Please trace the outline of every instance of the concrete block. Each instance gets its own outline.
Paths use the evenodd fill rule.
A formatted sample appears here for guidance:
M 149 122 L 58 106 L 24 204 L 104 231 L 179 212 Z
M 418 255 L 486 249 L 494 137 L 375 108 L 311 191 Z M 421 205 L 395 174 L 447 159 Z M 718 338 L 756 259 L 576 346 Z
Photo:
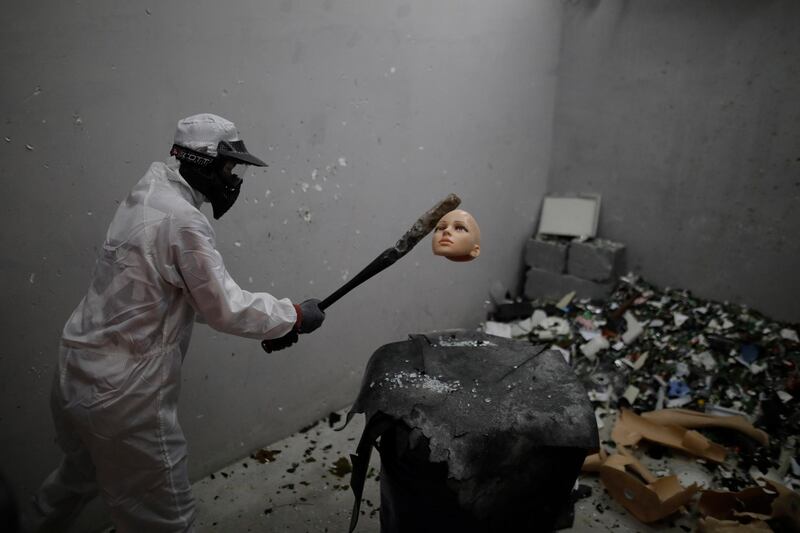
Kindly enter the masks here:
M 566 271 L 567 260 L 567 256 L 569 245 L 568 241 L 560 240 L 546 240 L 534 237 L 528 240 L 526 247 L 525 261 L 528 266 L 555 273 L 562 273 Z
M 536 268 L 530 268 L 526 274 L 525 297 L 530 300 L 537 299 L 549 300 L 555 302 L 571 291 L 576 291 L 576 298 L 589 298 L 597 300 L 602 300 L 609 297 L 615 285 L 614 281 L 600 283 L 580 278 L 567 274 L 559 274 Z
M 597 282 L 604 282 L 615 280 L 622 273 L 625 248 L 624 244 L 602 239 L 596 239 L 589 241 L 572 241 L 569 250 L 566 272 L 573 276 Z

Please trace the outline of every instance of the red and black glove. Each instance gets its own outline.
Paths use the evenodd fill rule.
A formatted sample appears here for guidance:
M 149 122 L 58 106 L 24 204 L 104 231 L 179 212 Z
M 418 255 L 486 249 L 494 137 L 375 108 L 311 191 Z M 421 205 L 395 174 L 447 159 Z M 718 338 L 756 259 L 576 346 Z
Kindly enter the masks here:
M 308 299 L 298 305 L 294 304 L 297 314 L 297 320 L 293 329 L 288 333 L 280 338 L 264 340 L 262 342 L 262 348 L 268 353 L 286 348 L 292 345 L 298 341 L 298 333 L 303 334 L 310 333 L 319 328 L 325 318 L 325 314 L 323 310 L 319 308 L 320 299 Z
M 296 306 L 298 317 L 298 321 L 296 322 L 295 329 L 302 334 L 310 333 L 320 327 L 325 318 L 325 314 L 323 310 L 319 308 L 320 299 L 309 299 Z

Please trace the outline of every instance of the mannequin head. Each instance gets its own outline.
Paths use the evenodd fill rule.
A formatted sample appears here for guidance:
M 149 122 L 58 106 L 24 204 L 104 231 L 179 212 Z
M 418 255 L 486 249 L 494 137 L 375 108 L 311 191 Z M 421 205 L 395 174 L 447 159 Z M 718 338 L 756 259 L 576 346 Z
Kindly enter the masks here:
M 445 214 L 439 221 L 434 230 L 432 244 L 433 254 L 445 257 L 453 261 L 469 261 L 478 257 L 480 253 L 480 230 L 475 220 L 469 212 L 457 209 Z

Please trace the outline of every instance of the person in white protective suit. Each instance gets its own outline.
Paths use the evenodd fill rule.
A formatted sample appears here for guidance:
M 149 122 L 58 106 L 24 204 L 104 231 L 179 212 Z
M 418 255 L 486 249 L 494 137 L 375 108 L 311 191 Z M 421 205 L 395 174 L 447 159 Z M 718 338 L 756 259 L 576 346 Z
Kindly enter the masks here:
M 234 204 L 243 180 L 232 172 L 235 165 L 267 166 L 247 151 L 233 123 L 216 115 L 200 114 L 179 121 L 171 153 L 177 160 L 169 164 L 155 162 L 119 207 L 111 223 L 97 261 L 88 292 L 64 326 L 52 396 L 52 409 L 59 444 L 65 455 L 59 467 L 48 476 L 34 498 L 39 531 L 64 531 L 99 489 L 119 533 L 193 531 L 195 507 L 187 472 L 187 447 L 177 416 L 181 368 L 196 318 L 221 332 L 256 339 L 273 339 L 273 349 L 284 348 L 297 341 L 297 333 L 311 333 L 325 318 L 315 298 L 295 305 L 289 299 L 243 290 L 229 275 L 218 252 L 213 228 L 199 208 L 206 200 L 212 204 L 214 218 L 219 218 Z

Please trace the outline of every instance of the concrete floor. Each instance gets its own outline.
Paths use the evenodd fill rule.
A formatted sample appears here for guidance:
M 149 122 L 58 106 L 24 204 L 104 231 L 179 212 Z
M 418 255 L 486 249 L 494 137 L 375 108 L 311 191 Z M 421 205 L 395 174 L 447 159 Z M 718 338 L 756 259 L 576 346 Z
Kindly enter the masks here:
M 336 462 L 354 452 L 364 424 L 363 417 L 359 414 L 343 431 L 334 431 L 325 420 L 306 431 L 298 433 L 264 448 L 277 451 L 272 462 L 262 463 L 250 457 L 245 457 L 196 483 L 194 489 L 198 504 L 198 532 L 257 532 L 261 531 L 298 533 L 347 532 L 353 500 L 349 484 L 349 474 L 340 477 L 332 473 Z M 560 531 L 567 533 L 612 530 L 616 533 L 683 532 L 693 530 L 696 522 L 690 514 L 678 515 L 651 528 L 640 523 L 607 495 L 594 476 L 582 476 L 579 482 L 592 487 L 592 495 L 575 503 L 574 527 Z M 373 474 L 366 482 L 361 514 L 356 533 L 379 533 L 378 505 L 380 501 L 378 483 Z M 668 463 L 653 461 L 646 457 L 641 460 L 655 472 L 666 469 L 678 475 L 683 485 L 696 481 L 707 481 L 708 475 L 695 462 L 672 457 Z M 372 453 L 372 465 L 376 474 L 379 470 L 378 453 Z
M 341 476 L 335 474 L 337 460 L 346 459 L 354 452 L 364 424 L 363 415 L 357 415 L 345 429 L 336 432 L 325 419 L 309 429 L 262 448 L 274 453 L 274 461 L 265 462 L 246 456 L 195 483 L 193 487 L 198 509 L 197 533 L 229 532 L 344 533 L 348 530 L 354 496 L 349 487 L 349 473 Z M 574 526 L 559 531 L 563 533 L 575 533 L 611 531 L 615 533 L 682 533 L 695 530 L 697 517 L 691 512 L 677 514 L 651 526 L 640 523 L 606 493 L 596 476 L 582 474 L 578 482 L 591 487 L 591 495 L 574 503 Z M 676 474 L 684 487 L 695 481 L 709 487 L 711 475 L 693 459 L 676 456 L 656 461 L 638 452 L 641 462 L 658 476 Z M 374 451 L 356 533 L 379 533 L 379 486 L 375 474 L 380 470 L 378 454 Z M 97 498 L 84 512 L 68 533 L 83 533 L 97 530 L 88 526 L 108 517 Z M 600 430 L 601 440 L 606 440 L 613 424 L 613 413 Z M 103 528 L 101 533 L 113 533 L 114 528 Z M 347 410 L 338 412 L 343 421 Z

